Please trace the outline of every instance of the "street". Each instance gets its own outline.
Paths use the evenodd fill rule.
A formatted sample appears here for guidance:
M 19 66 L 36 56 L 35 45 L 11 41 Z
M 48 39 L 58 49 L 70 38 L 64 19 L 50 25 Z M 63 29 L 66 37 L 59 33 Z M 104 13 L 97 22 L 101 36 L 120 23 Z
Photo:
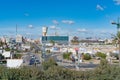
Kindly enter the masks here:
M 65 68 L 72 69 L 76 69 L 76 68 L 76 64 L 73 62 L 69 60 L 69 61 L 64 60 L 62 57 L 62 53 L 46 53 L 45 57 L 43 59 L 41 55 L 42 54 L 36 54 L 32 52 L 28 52 L 24 55 L 23 59 L 24 61 L 24 65 L 30 65 L 31 61 L 34 56 L 35 60 L 39 60 L 40 62 L 41 63 L 36 65 L 40 65 L 42 62 L 43 61 L 47 61 L 50 59 L 48 58 L 53 58 L 57 63 L 58 65 L 64 67 Z M 99 65 L 97 64 L 89 63 L 85 63 L 81 62 L 83 63 L 79 63 L 79 65 L 77 65 L 77 66 L 80 70 L 80 68 L 88 69 L 91 68 L 89 69 L 97 67 Z M 32 44 L 36 50 L 41 50 L 39 46 L 36 44 Z M 33 62 L 31 63 L 34 63 L 34 59 Z

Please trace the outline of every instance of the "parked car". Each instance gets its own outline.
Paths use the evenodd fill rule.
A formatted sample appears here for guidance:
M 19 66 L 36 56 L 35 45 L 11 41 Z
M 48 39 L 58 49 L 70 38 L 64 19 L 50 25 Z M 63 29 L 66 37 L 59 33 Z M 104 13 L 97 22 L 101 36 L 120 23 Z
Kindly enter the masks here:
M 40 60 L 36 59 L 35 62 L 36 64 L 40 64 L 41 63 Z
M 35 64 L 35 60 L 36 59 L 32 58 L 29 63 L 29 65 L 31 65 Z

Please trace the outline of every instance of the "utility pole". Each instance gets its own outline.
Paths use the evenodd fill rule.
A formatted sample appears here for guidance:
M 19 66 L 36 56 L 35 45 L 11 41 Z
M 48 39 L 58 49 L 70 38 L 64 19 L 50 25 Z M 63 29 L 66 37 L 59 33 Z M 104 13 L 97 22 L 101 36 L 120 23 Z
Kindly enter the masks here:
M 119 55 L 118 53 L 119 57 L 119 67 L 120 65 L 120 25 L 119 18 L 120 20 L 119 16 L 117 22 L 112 22 L 112 24 L 117 26 L 117 37 L 119 50 Z

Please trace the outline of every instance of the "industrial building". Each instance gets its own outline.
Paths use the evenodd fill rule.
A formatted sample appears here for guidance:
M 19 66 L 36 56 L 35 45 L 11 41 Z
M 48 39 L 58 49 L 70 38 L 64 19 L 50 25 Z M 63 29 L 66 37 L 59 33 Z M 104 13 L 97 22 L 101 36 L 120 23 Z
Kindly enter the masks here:
M 68 45 L 69 41 L 69 36 L 42 36 L 42 43 L 49 43 L 53 41 L 54 42 L 58 44 L 61 44 Z

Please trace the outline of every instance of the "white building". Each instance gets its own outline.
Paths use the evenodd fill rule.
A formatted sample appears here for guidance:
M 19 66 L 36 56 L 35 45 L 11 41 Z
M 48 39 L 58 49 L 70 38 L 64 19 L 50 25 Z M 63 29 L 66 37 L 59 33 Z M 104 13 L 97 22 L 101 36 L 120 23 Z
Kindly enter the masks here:
M 12 68 L 18 68 L 22 65 L 23 61 L 23 59 L 7 59 L 7 67 Z
M 6 58 L 11 58 L 12 56 L 10 53 L 10 51 L 5 51 L 1 54 Z

